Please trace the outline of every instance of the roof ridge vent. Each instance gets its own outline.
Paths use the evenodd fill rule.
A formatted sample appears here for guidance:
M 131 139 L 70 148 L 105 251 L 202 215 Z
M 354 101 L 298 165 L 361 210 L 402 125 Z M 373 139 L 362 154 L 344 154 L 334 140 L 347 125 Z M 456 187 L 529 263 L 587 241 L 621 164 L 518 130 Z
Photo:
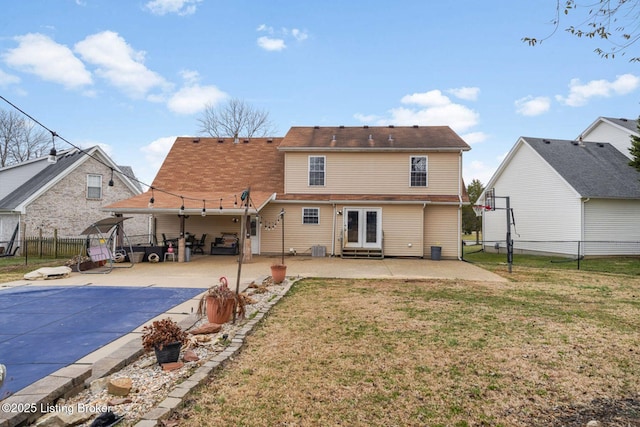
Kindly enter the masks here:
M 551 141 L 547 139 L 543 139 L 542 141 L 546 144 L 550 144 L 551 142 Z
M 218 143 L 223 143 L 224 141 L 224 139 L 220 138 L 219 140 L 218 138 Z
M 339 127 L 340 129 L 344 129 L 346 127 L 344 125 L 340 125 Z
M 419 125 L 413 125 L 413 128 L 419 128 Z
M 392 125 L 388 125 L 389 128 L 394 128 L 395 126 L 391 124 Z

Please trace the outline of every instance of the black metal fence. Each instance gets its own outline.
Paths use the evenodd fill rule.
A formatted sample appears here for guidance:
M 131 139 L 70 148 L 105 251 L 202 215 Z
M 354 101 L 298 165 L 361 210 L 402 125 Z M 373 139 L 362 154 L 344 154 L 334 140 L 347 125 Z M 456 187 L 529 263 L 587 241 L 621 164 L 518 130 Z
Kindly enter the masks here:
M 518 240 L 514 239 L 511 260 L 513 264 L 524 264 L 537 266 L 567 264 L 574 263 L 576 269 L 583 269 L 588 265 L 611 265 L 622 260 L 633 262 L 640 266 L 640 241 L 546 241 Z M 464 249 L 463 254 L 463 260 L 472 262 L 503 263 L 509 262 L 507 240 L 481 241 L 478 246 L 474 239 L 463 240 Z

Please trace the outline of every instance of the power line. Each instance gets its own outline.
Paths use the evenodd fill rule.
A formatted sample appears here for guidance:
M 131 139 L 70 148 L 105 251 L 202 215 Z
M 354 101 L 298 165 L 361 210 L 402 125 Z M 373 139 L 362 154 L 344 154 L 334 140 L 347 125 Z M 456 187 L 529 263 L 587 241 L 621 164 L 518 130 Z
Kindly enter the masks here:
M 114 170 L 112 166 L 83 149 L 77 146 L 46 126 L 38 120 L 0 94 L 0 99 L 41 127 L 52 135 L 53 146 L 55 147 L 55 139 L 56 137 L 68 144 L 80 152 L 84 154 L 110 169 L 112 174 L 115 171 L 130 180 L 132 180 L 143 186 L 148 187 L 152 192 L 152 197 L 150 200 L 150 204 L 154 203 L 153 191 L 157 191 L 181 199 L 184 203 L 184 200 L 199 201 L 203 201 L 203 208 L 207 201 L 208 202 L 219 201 L 221 208 L 223 198 L 207 199 L 189 197 L 150 185 L 141 181 L 135 177 L 129 176 L 118 170 Z M 237 195 L 234 195 L 235 200 L 237 200 Z M 250 203 L 247 199 L 246 203 Z

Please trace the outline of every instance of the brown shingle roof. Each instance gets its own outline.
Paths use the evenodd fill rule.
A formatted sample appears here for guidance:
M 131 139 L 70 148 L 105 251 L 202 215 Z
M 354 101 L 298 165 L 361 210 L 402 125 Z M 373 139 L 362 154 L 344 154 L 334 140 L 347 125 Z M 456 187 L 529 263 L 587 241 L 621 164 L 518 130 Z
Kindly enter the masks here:
M 298 150 L 319 149 L 352 150 L 374 149 L 383 150 L 425 150 L 429 151 L 440 150 L 470 150 L 470 146 L 463 140 L 448 126 L 421 126 L 399 127 L 395 126 L 383 127 L 340 127 L 292 127 L 286 135 L 279 146 L 279 150 Z
M 240 139 L 238 143 L 234 143 L 233 138 L 178 137 L 174 143 L 152 184 L 154 188 L 154 209 L 178 209 L 183 201 L 176 195 L 185 197 L 184 205 L 186 209 L 202 209 L 202 199 L 207 200 L 207 209 L 218 207 L 220 197 L 225 209 L 233 208 L 235 195 L 240 206 L 240 193 L 251 185 L 251 196 L 254 206 L 258 207 L 274 193 L 284 191 L 284 155 L 277 148 L 283 138 L 264 138 Z M 114 209 L 125 208 L 146 209 L 152 192 L 148 191 L 144 194 L 104 207 Z

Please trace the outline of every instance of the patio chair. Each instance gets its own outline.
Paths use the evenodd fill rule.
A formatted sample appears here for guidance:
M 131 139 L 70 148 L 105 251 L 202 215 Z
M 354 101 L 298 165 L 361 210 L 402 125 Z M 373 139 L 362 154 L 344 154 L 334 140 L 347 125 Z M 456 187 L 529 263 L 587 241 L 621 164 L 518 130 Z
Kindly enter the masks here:
M 199 241 L 198 239 L 192 243 L 192 252 L 194 255 L 197 251 L 198 252 L 204 255 L 204 249 L 205 241 L 207 234 L 203 234 Z

